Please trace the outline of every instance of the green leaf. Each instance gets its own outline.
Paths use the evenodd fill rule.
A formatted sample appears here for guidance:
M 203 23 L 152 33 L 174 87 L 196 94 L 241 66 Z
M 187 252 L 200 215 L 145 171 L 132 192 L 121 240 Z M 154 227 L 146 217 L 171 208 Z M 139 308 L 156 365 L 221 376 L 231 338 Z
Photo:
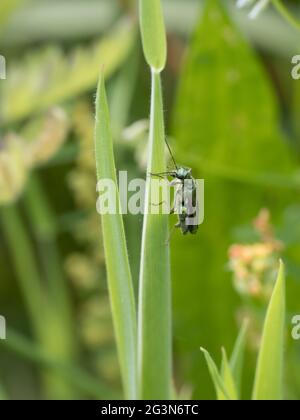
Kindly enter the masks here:
M 139 65 L 140 49 L 135 49 L 130 55 L 119 71 L 115 78 L 109 95 L 110 99 L 110 112 L 113 123 L 112 127 L 114 140 L 117 141 L 121 138 L 122 132 L 127 125 L 128 120 L 137 82 L 137 76 Z
M 166 36 L 161 0 L 140 0 L 140 23 L 143 46 L 145 57 L 150 67 L 159 72 L 165 68 L 167 53 Z
M 283 383 L 283 364 L 284 342 L 285 308 L 285 272 L 283 263 L 281 261 L 277 280 L 269 305 L 265 320 L 263 333 L 257 365 L 253 396 L 253 400 L 281 400 L 283 397 L 282 391 Z
M 235 344 L 230 360 L 230 367 L 236 386 L 238 394 L 239 396 L 241 393 L 241 385 L 243 365 L 244 359 L 244 355 L 246 343 L 246 339 L 248 328 L 248 319 L 243 324 L 238 337 Z
M 114 324 L 117 342 L 120 363 L 126 399 L 137 399 L 137 389 L 136 382 L 137 378 L 136 369 L 136 314 L 133 287 L 129 263 L 122 217 L 120 213 L 120 206 L 113 152 L 113 145 L 107 100 L 103 75 L 101 75 L 98 87 L 96 103 L 96 115 L 95 146 L 97 175 L 98 181 L 105 179 L 113 180 L 116 190 L 116 210 L 116 214 L 102 214 L 102 226 L 108 282 Z
M 166 242 L 168 237 L 168 215 L 158 214 L 151 214 L 151 177 L 147 176 L 146 186 L 145 211 L 143 227 L 140 274 L 139 319 L 139 336 L 138 340 L 139 358 L 139 396 L 143 399 L 171 399 L 171 368 L 172 364 L 171 337 L 171 298 L 169 248 Z M 166 171 L 165 156 L 165 139 L 162 98 L 160 75 L 152 70 L 152 89 L 149 146 L 148 147 L 148 164 L 147 173 L 157 173 Z
M 40 261 L 43 268 L 44 277 L 43 280 L 47 282 L 47 289 L 49 305 L 49 315 L 55 328 L 48 336 L 46 348 L 51 350 L 52 354 L 70 362 L 76 359 L 77 349 L 77 344 L 74 333 L 73 328 L 74 323 L 71 298 L 67 280 L 64 275 L 63 265 L 57 244 L 57 236 L 55 216 L 43 185 L 36 173 L 32 173 L 22 201 L 23 206 L 32 232 L 39 250 Z M 53 340 L 54 333 L 57 339 Z
M 203 18 L 196 32 L 189 55 L 184 77 L 180 86 L 179 94 L 180 102 L 175 119 L 177 135 L 181 138 L 183 134 L 187 137 L 186 144 L 186 149 L 191 150 L 197 142 L 201 141 L 201 154 L 194 159 L 200 159 L 204 167 L 213 170 L 222 169 L 241 170 L 251 176 L 260 173 L 274 172 L 274 160 L 281 156 L 281 170 L 280 174 L 289 173 L 291 160 L 287 152 L 282 138 L 279 134 L 278 115 L 274 94 L 260 64 L 240 34 L 235 28 L 218 0 L 211 0 L 206 2 Z M 198 124 L 201 128 L 201 133 L 192 129 L 195 123 L 194 119 L 196 114 L 199 120 Z M 187 127 L 189 135 L 185 132 Z
M 231 400 L 238 400 L 238 395 L 235 382 L 231 368 L 230 363 L 229 365 L 228 359 L 225 348 L 222 348 L 222 360 L 221 375 L 224 382 L 225 387 Z M 224 394 L 219 392 L 218 395 L 218 399 L 221 400 L 226 400 L 226 398 Z
M 223 378 L 218 371 L 218 369 L 215 363 L 210 355 L 205 349 L 201 348 L 200 350 L 204 353 L 205 358 L 209 371 L 212 380 L 214 384 L 217 395 L 220 399 L 229 400 L 231 399 L 227 388 L 225 382 Z M 226 380 L 228 380 L 227 373 L 223 375 L 226 376 Z

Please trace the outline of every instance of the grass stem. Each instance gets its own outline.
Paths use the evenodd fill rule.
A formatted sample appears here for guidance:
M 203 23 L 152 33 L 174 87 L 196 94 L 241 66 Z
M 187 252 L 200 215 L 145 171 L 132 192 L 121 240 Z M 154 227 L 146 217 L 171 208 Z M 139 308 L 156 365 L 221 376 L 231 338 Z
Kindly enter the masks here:
M 168 215 L 150 214 L 151 202 L 151 177 L 147 176 L 144 219 L 143 226 L 141 258 L 140 275 L 138 341 L 139 396 L 143 399 L 171 399 L 171 367 L 172 363 L 171 336 L 171 299 L 169 247 L 166 243 L 168 235 Z M 148 152 L 148 174 L 166 171 L 165 156 L 165 139 L 161 83 L 160 74 L 152 69 L 152 83 L 150 129 Z

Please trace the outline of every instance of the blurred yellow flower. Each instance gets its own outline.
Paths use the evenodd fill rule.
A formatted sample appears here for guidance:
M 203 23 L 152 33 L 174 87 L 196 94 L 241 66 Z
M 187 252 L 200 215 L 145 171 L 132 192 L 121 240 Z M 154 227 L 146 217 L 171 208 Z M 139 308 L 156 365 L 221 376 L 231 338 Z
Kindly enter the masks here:
M 275 239 L 270 220 L 269 210 L 263 209 L 254 221 L 254 226 L 261 238 L 261 242 L 250 244 L 234 244 L 229 249 L 229 265 L 230 269 L 233 273 L 234 284 L 236 289 L 241 295 L 266 300 L 270 298 L 277 272 L 279 255 L 283 248 L 283 244 Z
M 63 109 L 56 107 L 49 110 L 47 114 L 32 123 L 24 130 L 23 134 L 26 144 L 26 158 L 29 166 L 32 167 L 41 165 L 50 160 L 57 153 L 64 142 L 67 136 L 69 128 L 69 122 L 66 114 Z
M 21 139 L 12 133 L 0 139 L 0 204 L 6 204 L 15 200 L 21 192 L 26 182 L 28 171 L 27 165 L 24 156 L 24 146 Z

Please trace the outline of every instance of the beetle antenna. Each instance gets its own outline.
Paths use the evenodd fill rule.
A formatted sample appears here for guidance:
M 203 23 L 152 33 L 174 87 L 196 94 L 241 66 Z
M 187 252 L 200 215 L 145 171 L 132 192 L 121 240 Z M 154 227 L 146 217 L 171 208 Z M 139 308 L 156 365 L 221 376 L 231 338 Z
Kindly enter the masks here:
M 169 152 L 174 165 L 176 169 L 177 171 L 178 169 L 178 167 L 176 163 L 175 159 L 171 150 L 171 148 L 166 138 L 165 137 L 165 142 L 167 146 Z

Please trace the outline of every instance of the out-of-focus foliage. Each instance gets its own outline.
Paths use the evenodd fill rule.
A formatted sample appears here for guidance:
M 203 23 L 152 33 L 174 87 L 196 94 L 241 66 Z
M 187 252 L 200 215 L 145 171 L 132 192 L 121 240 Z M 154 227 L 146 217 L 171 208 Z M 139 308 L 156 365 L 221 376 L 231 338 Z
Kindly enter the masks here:
M 52 398 L 77 398 L 76 383 L 83 382 L 79 390 L 85 396 L 96 396 L 97 381 L 101 392 L 101 384 L 84 370 L 77 369 L 78 344 L 74 334 L 76 322 L 81 326 L 76 335 L 82 337 L 80 344 L 87 353 L 92 368 L 112 387 L 117 386 L 119 377 L 112 334 L 111 318 L 103 285 L 98 284 L 102 265 L 100 248 L 97 254 L 96 270 L 90 265 L 90 270 L 97 279 L 96 293 L 102 288 L 103 299 L 98 301 L 95 309 L 92 301 L 93 287 L 85 292 L 91 294 L 91 299 L 83 299 L 80 291 L 78 300 L 80 307 L 77 319 L 71 319 L 70 294 L 63 273 L 62 261 L 56 240 L 61 228 L 41 187 L 39 177 L 33 171 L 51 163 L 57 170 L 57 163 L 52 159 L 58 155 L 57 162 L 65 162 L 64 156 L 73 156 L 75 145 L 63 147 L 65 141 L 75 126 L 75 134 L 81 141 L 90 140 L 87 130 L 78 130 L 77 122 L 68 116 L 73 114 L 74 98 L 93 88 L 102 66 L 107 77 L 115 72 L 132 50 L 136 30 L 130 18 L 119 21 L 109 32 L 99 39 L 84 45 L 75 46 L 65 49 L 57 45 L 45 45 L 30 49 L 23 54 L 21 59 L 7 60 L 8 67 L 7 78 L 1 85 L 0 120 L 2 127 L 11 127 L 1 133 L 0 164 L 1 202 L 6 205 L 1 210 L 1 233 L 11 257 L 11 267 L 16 273 L 27 314 L 31 320 L 37 352 L 28 350 L 26 346 L 15 344 L 12 332 L 7 339 L 7 348 L 25 358 L 40 365 L 39 373 L 42 380 L 42 388 L 39 394 Z M 66 362 L 67 379 L 62 371 L 53 367 Z M 21 201 L 25 211 L 26 219 L 19 210 L 17 204 L 12 204 L 17 200 Z M 87 227 L 86 232 L 98 233 L 86 218 Z M 51 358 L 49 364 L 38 357 L 39 353 Z M 93 131 L 93 112 L 90 106 L 89 115 Z M 81 159 L 85 160 L 84 151 L 80 150 Z M 94 209 L 91 200 L 88 205 L 89 210 Z M 92 325 L 97 322 L 98 332 Z M 63 103 L 65 108 L 56 106 Z M 21 317 L 25 320 L 24 309 Z M 77 267 L 73 264 L 73 273 Z M 43 365 L 49 366 L 44 370 Z M 24 225 L 29 221 L 29 226 Z
M 189 152 L 194 144 L 201 143 L 200 156 L 202 163 L 203 169 L 218 174 L 223 171 L 234 178 L 236 173 L 241 173 L 254 182 L 257 175 L 267 173 L 290 173 L 293 167 L 287 148 L 284 144 L 284 139 L 279 132 L 277 104 L 269 82 L 263 72 L 262 67 L 237 30 L 232 26 L 223 10 L 219 8 L 213 0 L 210 12 L 206 11 L 193 42 L 185 72 L 180 86 L 179 99 L 181 94 L 184 99 L 179 100 L 175 128 L 177 137 L 185 137 L 184 143 L 187 150 L 186 155 L 189 160 Z M 187 132 L 187 127 L 193 127 L 195 116 L 200 130 Z M 193 111 L 186 106 L 184 100 L 188 102 Z M 218 122 L 213 125 L 211 121 Z
M 11 64 L 8 69 L 9 76 L 6 83 L 1 86 L 0 115 L 0 124 L 6 124 L 27 117 L 31 114 L 44 110 L 55 104 L 61 103 L 92 88 L 95 85 L 102 65 L 106 75 L 111 74 L 128 55 L 133 43 L 135 30 L 131 22 L 127 20 L 118 23 L 107 36 L 95 42 L 90 46 L 78 46 L 66 57 L 61 48 L 57 46 L 50 46 L 38 52 L 30 53 L 21 60 Z
M 23 1 L 24 0 L 2 0 L 0 6 L 0 29 L 3 23 L 4 24 L 5 24 L 9 18 L 13 11 L 19 7 Z M 1 33 L 1 28 L 0 31 Z
M 2 149 L 0 152 L 0 202 L 5 203 L 9 202 L 17 197 L 23 189 L 27 176 L 27 169 L 23 154 L 24 150 L 20 139 L 12 136 L 5 136 L 7 137 L 1 140 Z
M 0 138 L 1 143 L 0 156 L 0 203 L 4 204 L 15 201 L 23 191 L 31 170 L 42 165 L 53 158 L 59 150 L 66 139 L 69 128 L 69 124 L 67 116 L 63 109 L 56 107 L 51 109 L 46 113 L 38 118 L 34 118 L 27 124 L 23 128 L 19 134 L 10 132 L 2 138 Z
M 175 320 L 175 339 L 184 359 L 183 368 L 195 385 L 195 396 L 209 396 L 206 386 L 200 385 L 206 374 L 197 354 L 198 343 L 215 353 L 221 343 L 229 349 L 233 341 L 234 310 L 238 303 L 232 289 L 230 277 L 226 268 L 227 254 L 233 226 L 251 220 L 262 206 L 272 204 L 272 215 L 278 215 L 279 203 L 288 203 L 289 195 L 282 190 L 272 187 L 274 178 L 287 176 L 283 186 L 289 188 L 289 175 L 296 170 L 286 141 L 280 131 L 278 107 L 274 92 L 264 70 L 257 57 L 233 25 L 219 1 L 209 1 L 191 42 L 178 92 L 173 131 L 176 142 L 177 160 L 193 168 L 197 177 L 203 177 L 206 183 L 205 206 L 205 223 L 200 227 L 197 239 L 175 238 L 173 248 L 173 265 Z M 260 178 L 259 187 L 256 181 Z

